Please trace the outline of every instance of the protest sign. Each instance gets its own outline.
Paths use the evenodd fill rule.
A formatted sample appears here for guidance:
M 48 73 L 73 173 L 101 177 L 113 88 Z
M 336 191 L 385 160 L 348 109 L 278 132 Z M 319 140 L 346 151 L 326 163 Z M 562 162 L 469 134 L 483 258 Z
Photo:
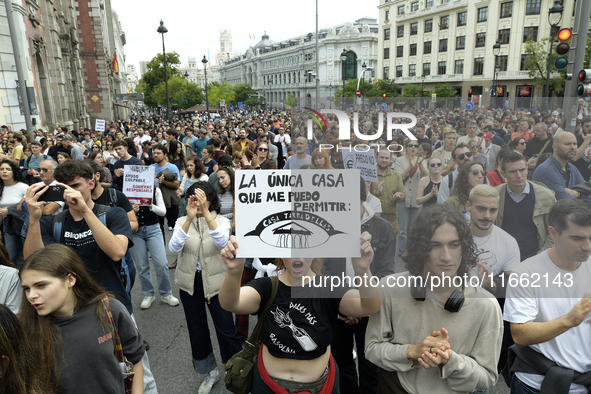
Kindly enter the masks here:
M 150 166 L 146 166 L 124 165 L 123 192 L 132 204 L 138 203 L 142 206 L 148 206 L 152 205 L 155 171 L 154 167 Z
M 250 171 L 236 171 L 235 194 L 236 236 L 239 244 L 238 257 L 267 257 L 271 258 L 308 257 L 318 258 L 329 257 L 360 257 L 360 178 L 359 171 L 353 170 L 272 170 Z
M 346 150 L 342 150 L 344 169 L 359 169 L 362 177 L 365 181 L 378 182 L 375 154 L 374 150 L 370 149 L 367 151 L 356 151 L 352 149 L 348 151 Z
M 103 131 L 104 133 L 105 129 L 106 123 L 104 119 L 96 119 L 95 124 L 95 131 Z

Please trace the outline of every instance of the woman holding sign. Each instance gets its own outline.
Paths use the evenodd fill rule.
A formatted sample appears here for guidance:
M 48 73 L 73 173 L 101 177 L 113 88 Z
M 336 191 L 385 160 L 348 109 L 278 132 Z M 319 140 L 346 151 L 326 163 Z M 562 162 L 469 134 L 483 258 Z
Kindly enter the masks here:
M 315 258 L 298 258 L 280 259 L 277 265 L 279 269 L 286 268 L 279 275 L 278 289 L 263 323 L 261 333 L 261 345 L 252 385 L 252 393 L 306 392 L 339 393 L 338 369 L 331 355 L 330 345 L 339 314 L 352 317 L 363 317 L 378 312 L 381 303 L 379 288 L 370 286 L 372 274 L 369 268 L 374 254 L 369 233 L 365 232 L 360 237 L 361 258 L 352 258 L 352 265 L 356 276 L 365 277 L 369 279 L 356 290 L 345 286 L 329 289 L 321 287 L 317 277 L 321 263 Z M 224 309 L 240 314 L 260 313 L 272 295 L 272 280 L 268 277 L 256 279 L 240 288 L 240 281 L 245 260 L 236 258 L 238 244 L 232 236 L 221 254 L 227 266 L 227 272 L 220 290 L 220 302 Z
M 174 232 L 169 244 L 169 250 L 174 253 L 179 253 L 175 277 L 176 283 L 180 289 L 180 296 L 188 326 L 194 367 L 197 373 L 207 375 L 201 385 L 199 392 L 209 392 L 220 377 L 214 358 L 208 325 L 206 309 L 207 304 L 215 327 L 223 364 L 242 348 L 234 324 L 232 314 L 221 307 L 218 297 L 219 290 L 226 272 L 226 268 L 220 254 L 220 250 L 228 241 L 230 234 L 230 221 L 219 214 L 220 202 L 214 187 L 206 181 L 192 184 L 187 191 L 188 201 L 186 210 L 188 215 L 178 219 L 175 225 Z

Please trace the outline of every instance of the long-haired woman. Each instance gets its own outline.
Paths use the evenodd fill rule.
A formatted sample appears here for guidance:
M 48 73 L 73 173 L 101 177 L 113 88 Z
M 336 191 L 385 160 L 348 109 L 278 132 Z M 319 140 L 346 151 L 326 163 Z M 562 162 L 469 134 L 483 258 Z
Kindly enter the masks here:
M 170 163 L 176 165 L 179 170 L 180 175 L 183 176 L 185 173 L 185 155 L 183 151 L 183 146 L 180 142 L 176 141 L 170 141 L 169 146 L 168 154 L 168 158 Z
M 9 252 L 10 260 L 19 266 L 23 256 L 22 251 L 23 247 L 23 243 L 17 223 L 20 218 L 13 217 L 9 212 L 8 207 L 15 206 L 21 202 L 25 195 L 28 186 L 19 168 L 10 160 L 5 159 L 0 162 L 0 216 L 3 222 L 3 228 L 4 242 Z
M 180 186 L 176 193 L 180 196 L 184 195 L 186 190 L 193 184 L 199 181 L 208 181 L 208 177 L 205 169 L 201 160 L 195 154 L 186 159 L 186 173 L 183 175 Z M 182 217 L 186 215 L 187 196 L 185 195 L 181 200 L 181 204 L 179 208 L 179 217 Z
M 135 375 L 133 379 L 132 393 L 143 393 L 143 373 L 141 359 L 144 354 L 143 340 L 125 306 L 108 294 L 89 276 L 76 252 L 64 245 L 51 244 L 29 256 L 21 266 L 20 277 L 24 293 L 21 308 L 20 317 L 28 339 L 35 350 L 36 367 L 40 370 L 42 382 L 48 382 L 58 393 L 125 393 L 123 376 L 114 353 L 113 335 L 108 322 L 111 318 L 117 329 L 125 358 L 133 365 Z M 111 313 L 108 317 L 107 306 Z
M 474 186 L 481 184 L 487 184 L 487 174 L 482 163 L 476 162 L 470 162 L 463 165 L 460 169 L 452 190 L 450 197 L 443 202 L 450 206 L 455 210 L 460 213 L 466 210 L 465 203 L 468 201 L 470 192 Z
M 221 209 L 219 213 L 223 216 L 233 221 L 234 197 L 234 185 L 235 173 L 233 169 L 229 167 L 220 167 L 217 172 L 218 182 L 218 196 L 220 200 Z
M 311 158 L 312 163 L 315 169 L 334 169 L 331 163 L 330 156 L 326 150 L 321 150 L 320 148 L 316 148 L 312 153 Z

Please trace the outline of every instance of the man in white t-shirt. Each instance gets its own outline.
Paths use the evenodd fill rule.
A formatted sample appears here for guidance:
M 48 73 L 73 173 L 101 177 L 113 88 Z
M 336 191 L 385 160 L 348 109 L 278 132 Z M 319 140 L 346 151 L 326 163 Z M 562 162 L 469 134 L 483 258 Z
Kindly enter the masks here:
M 499 208 L 499 197 L 496 189 L 488 185 L 477 185 L 470 192 L 469 199 L 466 203 L 466 209 L 471 215 L 470 228 L 476 247 L 476 253 L 478 257 L 478 274 L 482 281 L 481 285 L 498 297 L 504 293 L 498 286 L 502 281 L 498 279 L 492 280 L 500 275 L 505 275 L 505 283 L 512 271 L 520 262 L 520 251 L 516 240 L 506 232 L 493 224 L 498 214 Z
M 537 392 L 544 384 L 544 393 L 588 393 L 587 389 L 581 382 L 591 380 L 591 297 L 590 293 L 591 273 L 591 209 L 585 201 L 574 199 L 562 199 L 553 205 L 549 213 L 549 231 L 555 246 L 524 261 L 512 272 L 511 277 L 516 279 L 508 282 L 504 314 L 504 319 L 511 323 L 511 333 L 516 345 L 509 348 L 509 363 L 503 372 L 506 382 L 511 383 L 511 392 Z
M 151 138 L 150 136 L 145 134 L 143 128 L 141 127 L 140 126 L 137 130 L 138 135 L 133 140 L 139 148 L 144 143 L 151 140 Z

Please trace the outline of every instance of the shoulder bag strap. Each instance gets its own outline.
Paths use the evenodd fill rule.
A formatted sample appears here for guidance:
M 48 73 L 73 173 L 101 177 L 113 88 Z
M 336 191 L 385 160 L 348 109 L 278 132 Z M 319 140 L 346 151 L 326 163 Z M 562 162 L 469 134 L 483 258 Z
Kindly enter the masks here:
M 279 280 L 277 276 L 271 277 L 272 289 L 272 293 L 259 317 L 258 315 L 258 320 L 256 325 L 248 341 L 247 341 L 250 345 L 255 346 L 259 341 L 261 328 L 265 318 L 277 293 Z
M 109 302 L 108 298 L 105 294 L 101 300 L 106 316 L 106 321 L 112 334 L 112 339 L 114 346 L 114 353 L 116 357 L 119 362 L 125 362 L 125 360 L 122 349 L 122 346 L 118 331 L 113 318 L 112 313 L 109 307 Z
M 543 146 L 538 155 L 539 156 L 541 156 L 546 148 L 550 142 L 550 137 L 549 137 L 545 144 Z

